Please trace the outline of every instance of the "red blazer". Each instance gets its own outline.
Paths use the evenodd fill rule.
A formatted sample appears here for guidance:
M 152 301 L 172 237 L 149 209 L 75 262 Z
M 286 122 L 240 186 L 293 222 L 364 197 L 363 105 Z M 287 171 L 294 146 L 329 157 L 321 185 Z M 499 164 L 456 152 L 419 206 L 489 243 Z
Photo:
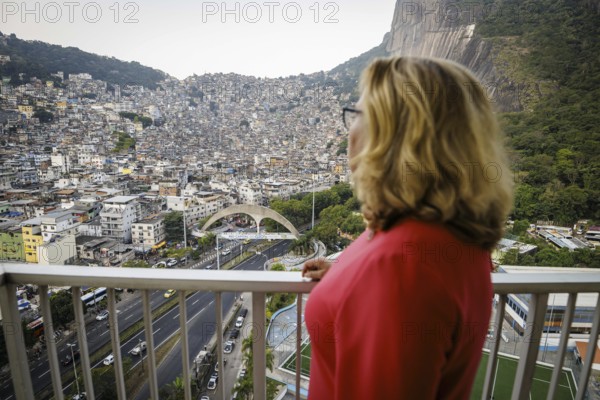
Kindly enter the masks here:
M 460 241 L 441 225 L 405 219 L 386 232 L 377 232 L 370 241 L 366 231 L 345 250 L 311 294 L 306 306 L 305 318 L 312 345 L 309 400 L 388 399 L 467 399 L 482 355 L 482 348 L 490 321 L 492 297 L 490 252 Z

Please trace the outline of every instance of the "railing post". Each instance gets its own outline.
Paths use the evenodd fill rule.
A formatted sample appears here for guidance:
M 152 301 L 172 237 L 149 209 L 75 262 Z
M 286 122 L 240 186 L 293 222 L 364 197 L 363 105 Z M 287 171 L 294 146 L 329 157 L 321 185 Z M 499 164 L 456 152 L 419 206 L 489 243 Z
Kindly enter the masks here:
M 588 347 L 586 357 L 586 361 L 582 367 L 578 384 L 578 391 L 576 396 L 576 400 L 581 400 L 585 397 L 589 380 L 591 368 L 592 366 L 597 345 L 598 338 L 600 331 L 600 293 L 598 293 L 598 298 L 594 314 L 591 332 L 588 343 Z
M 187 323 L 186 294 L 184 291 L 179 291 L 179 309 L 180 337 L 182 349 L 182 361 L 184 388 L 184 396 L 185 400 L 191 400 L 192 393 L 191 392 L 190 377 L 189 354 Z
M 71 286 L 72 293 L 71 293 L 73 302 L 77 332 L 78 342 L 80 353 L 80 362 L 87 398 L 93 400 L 95 399 L 93 383 L 91 372 L 89 352 L 88 350 L 86 328 L 83 310 L 83 303 L 81 299 L 81 288 L 78 286 Z
M 532 294 L 528 314 L 529 321 L 526 325 L 526 329 L 523 341 L 523 345 L 516 373 L 511 399 L 528 399 L 531 387 L 532 380 L 536 365 L 537 354 L 538 354 L 541 335 L 543 330 L 548 297 L 548 293 Z
M 493 393 L 493 381 L 496 374 L 498 354 L 499 347 L 501 338 L 502 326 L 507 298 L 507 295 L 499 295 L 499 303 L 497 307 L 494 322 L 495 326 L 494 327 L 496 331 L 493 338 L 493 343 L 490 350 L 483 389 L 482 396 L 483 394 L 483 399 L 487 400 L 492 399 Z
M 40 303 L 44 324 L 44 332 L 46 340 L 48 359 L 51 375 L 55 399 L 58 400 L 63 400 L 63 391 L 60 371 L 54 334 L 54 329 L 48 293 L 48 286 L 44 285 L 39 287 L 39 293 Z
M 553 400 L 556 394 L 561 374 L 564 361 L 564 356 L 568 343 L 570 327 L 573 319 L 577 297 L 577 293 L 570 293 L 568 299 L 566 309 L 562 323 L 560 340 L 550 385 L 548 392 L 547 400 Z
M 297 313 L 296 332 L 297 336 L 296 341 L 296 373 L 295 378 L 296 390 L 295 399 L 300 400 L 300 393 L 301 387 L 300 385 L 301 379 L 302 353 L 301 349 L 302 339 L 302 324 L 303 322 L 302 317 L 303 293 L 297 293 Z
M 4 285 L 0 285 L 0 303 L 3 319 L 3 329 L 10 366 L 13 386 L 17 399 L 22 400 L 34 399 L 34 396 L 30 372 L 27 354 L 24 339 L 22 325 L 16 297 L 16 284 L 5 283 Z
M 121 346 L 120 341 L 117 315 L 115 289 L 110 287 L 108 290 L 109 327 L 110 331 L 112 348 L 114 359 L 114 370 L 118 396 L 119 400 L 126 400 L 126 395 L 124 379 L 124 374 L 120 349 Z
M 219 394 L 217 398 L 225 399 L 224 386 L 224 375 L 225 367 L 223 352 L 223 333 L 222 310 L 222 292 L 215 292 L 215 302 L 216 324 L 216 336 L 217 338 L 216 343 L 216 347 L 217 361 L 219 366 L 217 387 L 216 391 Z
M 156 362 L 154 342 L 154 334 L 152 324 L 152 313 L 150 301 L 150 290 L 142 290 L 142 297 L 143 305 L 144 323 L 145 331 L 148 366 L 148 383 L 152 400 L 158 400 L 159 398 L 158 385 L 156 371 Z
M 266 399 L 266 367 L 265 312 L 265 292 L 252 292 L 252 309 L 253 325 L 255 328 L 255 332 L 253 335 L 253 373 L 254 399 Z

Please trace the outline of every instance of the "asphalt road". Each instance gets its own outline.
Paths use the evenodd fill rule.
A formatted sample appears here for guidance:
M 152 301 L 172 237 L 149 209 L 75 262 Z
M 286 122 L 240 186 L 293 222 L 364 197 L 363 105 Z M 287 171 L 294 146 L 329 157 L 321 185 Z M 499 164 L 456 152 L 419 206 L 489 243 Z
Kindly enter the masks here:
M 214 299 L 214 293 L 199 292 L 191 296 L 188 300 L 194 296 L 199 296 L 197 305 L 187 303 L 188 313 L 188 323 L 189 361 L 191 367 L 195 357 L 210 340 L 215 331 L 216 317 Z M 171 384 L 182 373 L 181 350 L 181 345 L 179 342 L 158 368 L 157 373 L 159 390 L 163 385 Z M 234 268 L 238 270 L 262 270 L 266 258 L 256 254 Z M 160 326 L 166 337 L 170 335 L 178 329 L 179 308 L 177 307 L 170 312 L 175 312 L 176 317 L 167 318 Z M 287 253 L 287 249 L 290 245 L 289 241 L 282 241 L 263 251 L 270 258 L 277 257 Z M 235 293 L 223 293 L 223 316 L 225 316 L 233 304 Z M 150 395 L 149 387 L 146 383 L 135 398 L 144 400 L 149 399 Z M 155 344 L 160 342 L 157 337 L 155 329 Z

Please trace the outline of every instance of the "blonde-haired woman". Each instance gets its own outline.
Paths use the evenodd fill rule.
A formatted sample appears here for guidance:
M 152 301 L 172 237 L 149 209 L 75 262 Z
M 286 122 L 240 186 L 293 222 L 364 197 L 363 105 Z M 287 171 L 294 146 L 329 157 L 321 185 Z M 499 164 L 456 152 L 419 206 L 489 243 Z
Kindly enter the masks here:
M 321 280 L 310 295 L 305 315 L 312 345 L 309 399 L 468 399 L 480 359 L 490 317 L 492 296 L 490 251 L 501 237 L 504 224 L 512 204 L 511 175 L 506 163 L 502 140 L 492 108 L 481 85 L 465 68 L 452 62 L 438 59 L 396 57 L 375 60 L 362 74 L 360 85 L 361 97 L 354 108 L 344 108 L 344 120 L 349 130 L 349 157 L 355 188 L 367 226 L 366 231 L 343 252 L 334 265 L 318 260 L 305 263 L 303 276 Z

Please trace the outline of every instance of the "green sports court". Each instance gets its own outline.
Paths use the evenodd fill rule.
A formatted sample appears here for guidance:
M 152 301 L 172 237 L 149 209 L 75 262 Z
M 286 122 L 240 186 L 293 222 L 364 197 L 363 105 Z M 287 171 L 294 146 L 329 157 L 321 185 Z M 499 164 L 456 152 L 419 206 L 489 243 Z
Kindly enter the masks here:
M 500 354 L 498 356 L 496 373 L 493 382 L 493 400 L 509 400 L 511 396 L 518 363 L 518 358 L 511 356 Z M 552 374 L 553 366 L 549 365 L 543 365 L 538 363 L 534 375 L 530 397 L 531 400 L 546 400 Z M 575 399 L 576 389 L 576 385 L 574 377 L 571 370 L 563 369 L 555 397 L 556 400 L 571 400 Z M 481 399 L 482 395 L 483 387 L 488 359 L 488 353 L 484 352 L 474 384 L 471 399 Z M 309 342 L 304 342 L 301 347 L 301 374 L 307 377 L 309 376 L 310 366 L 311 347 Z M 292 353 L 283 364 L 282 368 L 294 373 L 296 369 L 296 353 Z

